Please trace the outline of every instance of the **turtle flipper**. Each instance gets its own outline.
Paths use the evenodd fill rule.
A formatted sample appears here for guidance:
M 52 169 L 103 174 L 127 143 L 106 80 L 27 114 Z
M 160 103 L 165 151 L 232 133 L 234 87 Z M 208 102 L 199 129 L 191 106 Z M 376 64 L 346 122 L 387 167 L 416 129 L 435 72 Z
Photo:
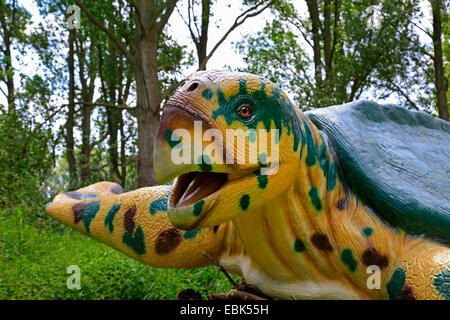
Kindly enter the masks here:
M 100 182 L 78 190 L 58 194 L 51 203 L 47 204 L 45 209 L 47 214 L 76 230 L 108 245 L 143 263 L 157 267 L 167 267 L 190 268 L 206 266 L 211 264 L 210 260 L 201 251 L 217 257 L 219 247 L 215 245 L 216 236 L 213 229 L 207 229 L 186 231 L 175 228 L 170 222 L 166 213 L 168 195 L 170 191 L 170 186 L 163 186 L 147 187 L 124 193 L 120 185 L 110 182 Z

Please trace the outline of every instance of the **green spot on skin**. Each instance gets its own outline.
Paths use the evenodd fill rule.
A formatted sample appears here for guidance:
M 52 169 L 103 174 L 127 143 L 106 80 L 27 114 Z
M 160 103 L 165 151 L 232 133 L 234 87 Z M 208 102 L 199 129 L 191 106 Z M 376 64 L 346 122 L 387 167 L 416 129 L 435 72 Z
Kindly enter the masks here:
M 224 93 L 219 88 L 217 91 L 218 101 L 218 103 L 220 108 L 224 108 L 227 102 L 227 98 L 226 100 Z M 220 111 L 218 110 L 217 109 L 218 113 L 217 115 L 220 114 Z M 214 115 L 214 111 L 213 114 L 214 119 L 215 119 Z
M 201 214 L 203 207 L 205 203 L 205 200 L 202 200 L 194 204 L 193 208 L 194 208 L 193 212 L 194 216 L 199 216 Z
M 327 190 L 330 191 L 334 190 L 335 186 L 336 186 L 337 174 L 336 165 L 333 163 L 327 150 L 326 144 L 324 139 L 322 137 L 322 143 L 319 149 L 317 154 L 317 158 L 319 162 L 319 164 L 324 174 L 324 177 L 328 178 L 327 179 Z
M 357 267 L 357 261 L 354 259 L 352 251 L 349 249 L 344 249 L 341 254 L 341 261 L 349 268 L 351 272 L 355 272 Z
M 369 227 L 367 227 L 362 230 L 362 234 L 366 237 L 370 237 L 373 233 L 373 228 Z
M 196 237 L 200 231 L 198 230 L 192 230 L 188 231 L 185 231 L 184 234 L 184 239 L 191 239 Z
M 200 164 L 199 165 L 200 171 L 205 172 L 210 172 L 212 169 L 212 165 L 208 163 L 212 163 L 211 159 L 206 155 L 202 155 L 199 160 Z
M 165 197 L 155 200 L 152 202 L 149 208 L 150 214 L 152 215 L 156 214 L 157 211 L 167 211 L 167 208 L 168 198 L 166 195 Z
M 401 268 L 396 268 L 390 280 L 387 285 L 387 291 L 390 299 L 393 300 L 398 300 L 400 297 L 402 291 L 405 284 L 406 276 L 406 271 Z
M 121 204 L 114 204 L 108 212 L 104 223 L 106 228 L 107 227 L 108 227 L 110 232 L 112 233 L 114 229 L 114 227 L 113 223 L 116 213 L 120 210 L 121 206 Z
M 99 201 L 94 201 L 87 203 L 85 207 L 83 212 L 82 219 L 84 225 L 88 233 L 89 233 L 89 229 L 92 219 L 93 219 L 100 208 L 100 204 Z
M 142 229 L 140 225 L 139 224 L 135 231 L 134 236 L 126 231 L 123 236 L 122 242 L 128 246 L 133 249 L 134 252 L 140 255 L 144 254 L 146 252 L 145 245 L 145 237 Z
M 319 197 L 317 188 L 314 187 L 310 189 L 309 193 L 308 193 L 312 203 L 316 210 L 319 211 L 322 209 L 322 206 L 320 197 Z
M 178 146 L 179 144 L 181 147 L 181 142 L 179 138 L 175 135 L 172 139 L 173 132 L 171 130 L 167 129 L 164 134 L 164 137 L 166 141 L 170 147 L 170 148 L 174 148 Z
M 213 96 L 213 93 L 211 89 L 206 89 L 202 91 L 202 96 L 207 100 L 211 100 Z
M 300 253 L 301 252 L 305 251 L 306 249 L 306 247 L 303 241 L 297 238 L 294 244 L 294 249 L 295 251 Z
M 450 300 L 450 270 L 445 270 L 442 272 L 434 278 L 433 284 L 438 292 L 447 300 Z
M 250 196 L 247 194 L 245 194 L 245 195 L 241 197 L 240 202 L 240 207 L 244 210 L 245 210 L 249 207 L 250 201 Z
M 305 126 L 306 139 L 307 149 L 306 164 L 309 166 L 313 166 L 316 162 L 316 145 L 310 128 L 306 120 L 304 119 L 303 118 L 304 128 Z
M 268 183 L 268 176 L 266 175 L 259 175 L 257 178 L 258 183 L 258 187 L 261 189 L 267 188 L 266 187 Z
M 331 163 L 328 171 L 327 182 L 327 190 L 330 191 L 334 190 L 336 185 L 337 175 L 336 165 L 333 163 Z

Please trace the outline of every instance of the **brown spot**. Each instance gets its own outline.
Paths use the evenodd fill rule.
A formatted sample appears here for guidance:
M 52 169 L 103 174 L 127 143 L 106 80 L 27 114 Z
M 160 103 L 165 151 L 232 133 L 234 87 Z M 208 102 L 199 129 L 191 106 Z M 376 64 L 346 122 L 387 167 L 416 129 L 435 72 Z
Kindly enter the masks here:
M 111 189 L 110 191 L 115 194 L 121 194 L 125 191 L 124 190 L 121 185 L 117 184 L 115 184 Z
M 83 215 L 84 209 L 86 205 L 85 203 L 76 203 L 72 208 L 74 215 L 74 223 L 78 223 L 81 219 Z
M 155 246 L 155 250 L 157 254 L 164 254 L 168 253 L 177 247 L 180 242 L 182 241 L 182 237 L 180 232 L 175 228 L 171 228 L 163 231 L 158 235 Z
M 341 211 L 345 209 L 347 206 L 347 200 L 345 198 L 341 198 L 341 200 L 340 198 L 337 204 L 337 209 Z
M 312 235 L 310 239 L 313 245 L 320 250 L 325 251 L 332 251 L 333 249 L 332 245 L 330 243 L 328 237 L 324 234 L 320 233 L 316 233 Z
M 416 300 L 413 293 L 412 287 L 408 285 L 406 285 L 403 289 L 400 296 L 400 300 Z
M 136 213 L 136 208 L 134 207 L 130 207 L 126 212 L 124 216 L 124 226 L 127 232 L 131 234 L 133 233 L 135 227 L 135 223 L 133 219 Z
M 67 192 L 64 192 L 63 194 L 72 199 L 81 200 L 82 198 L 82 193 L 77 191 L 71 191 Z
M 388 264 L 388 257 L 377 252 L 375 248 L 370 248 L 365 250 L 362 256 L 362 260 L 363 262 L 366 266 L 375 265 L 379 267 L 381 269 L 385 268 Z
M 214 234 L 215 233 L 217 233 L 219 226 L 217 225 L 213 227 Z

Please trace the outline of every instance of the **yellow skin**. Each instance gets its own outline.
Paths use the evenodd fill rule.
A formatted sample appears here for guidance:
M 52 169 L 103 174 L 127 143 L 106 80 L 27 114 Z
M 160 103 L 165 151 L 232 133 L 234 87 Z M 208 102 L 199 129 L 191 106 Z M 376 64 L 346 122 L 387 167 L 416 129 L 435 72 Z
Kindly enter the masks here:
M 316 146 L 325 150 L 324 156 L 332 165 L 336 162 L 328 146 L 328 140 L 299 109 L 294 107 L 283 92 L 276 90 L 275 84 L 251 74 L 210 71 L 192 74 L 168 103 L 168 108 L 163 114 L 155 147 L 155 172 L 161 183 L 176 178 L 172 187 L 168 186 L 146 187 L 124 194 L 116 183 L 101 182 L 79 190 L 75 193 L 59 194 L 45 209 L 49 215 L 77 230 L 111 246 L 142 263 L 157 267 L 192 268 L 210 265 L 211 261 L 201 253 L 206 252 L 218 261 L 229 272 L 243 276 L 248 283 L 257 287 L 265 294 L 274 298 L 291 299 L 449 299 L 450 247 L 420 236 L 411 236 L 388 225 L 341 183 L 339 178 L 325 174 L 318 161 L 307 160 L 310 150 L 304 141 L 296 142 L 294 130 L 285 130 L 295 122 L 304 132 L 308 127 Z M 203 121 L 203 131 L 209 128 L 218 129 L 226 137 L 226 129 L 247 129 L 249 124 L 225 112 L 240 94 L 252 95 L 270 101 L 277 101 L 293 114 L 294 120 L 284 123 L 279 139 L 279 171 L 275 174 L 263 177 L 257 173 L 261 164 L 213 164 L 209 166 L 198 164 L 175 164 L 170 160 L 173 147 L 166 135 L 181 127 L 193 134 L 193 120 Z M 207 171 L 227 173 L 228 181 L 217 191 L 196 202 L 180 207 L 175 207 L 177 193 L 180 188 L 179 176 L 194 171 Z M 366 270 L 374 264 L 380 269 L 380 287 L 370 289 L 367 284 L 374 275 Z M 256 142 L 247 137 L 245 152 L 247 156 L 256 150 Z M 236 155 L 243 150 L 224 148 L 223 153 Z M 254 124 L 255 129 L 269 128 L 261 121 Z M 268 104 L 263 108 L 278 108 L 278 103 Z M 272 111 L 265 109 L 261 117 L 269 116 Z M 271 129 L 277 128 L 276 121 L 269 121 Z M 203 147 L 211 142 L 202 142 Z M 268 154 L 273 150 L 270 144 Z

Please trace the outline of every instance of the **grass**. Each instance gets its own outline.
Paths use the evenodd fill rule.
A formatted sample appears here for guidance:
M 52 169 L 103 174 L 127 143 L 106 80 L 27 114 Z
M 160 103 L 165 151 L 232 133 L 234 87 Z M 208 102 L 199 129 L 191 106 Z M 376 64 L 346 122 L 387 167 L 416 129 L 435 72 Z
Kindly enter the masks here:
M 188 288 L 199 291 L 205 298 L 207 293 L 230 291 L 231 286 L 223 275 L 219 274 L 216 267 L 197 269 L 157 269 L 142 264 L 100 243 L 50 219 L 40 210 L 25 213 L 22 209 L 0 211 L 0 299 L 175 299 L 178 292 Z M 73 264 L 81 268 L 81 290 L 67 289 L 67 281 L 70 276 L 67 272 L 67 268 Z

